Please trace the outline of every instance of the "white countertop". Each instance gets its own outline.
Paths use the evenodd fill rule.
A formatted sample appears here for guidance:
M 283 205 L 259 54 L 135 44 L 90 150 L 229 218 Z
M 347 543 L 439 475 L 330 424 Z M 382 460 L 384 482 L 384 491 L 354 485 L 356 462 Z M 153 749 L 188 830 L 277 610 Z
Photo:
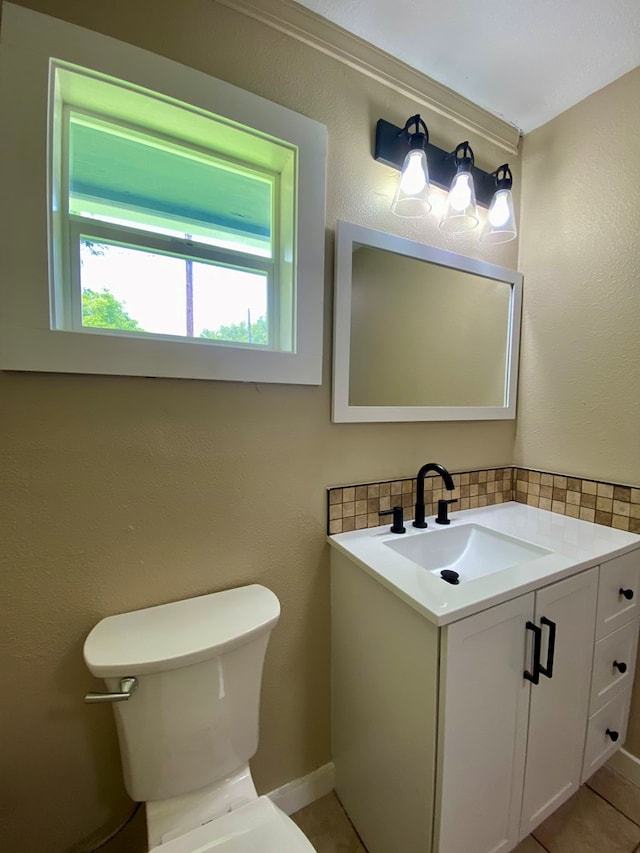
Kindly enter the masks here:
M 437 625 L 441 626 L 596 565 L 640 547 L 640 536 L 608 527 L 587 522 L 514 502 L 450 513 L 451 525 L 447 528 L 439 527 L 431 517 L 426 531 L 413 528 L 410 518 L 405 521 L 406 534 L 391 534 L 389 525 L 328 536 L 331 546 L 351 559 L 368 573 Z M 454 586 L 445 582 L 409 559 L 384 546 L 384 542 L 412 536 L 437 536 L 439 531 L 463 524 L 476 523 L 490 529 L 548 549 L 552 552 L 504 570 Z

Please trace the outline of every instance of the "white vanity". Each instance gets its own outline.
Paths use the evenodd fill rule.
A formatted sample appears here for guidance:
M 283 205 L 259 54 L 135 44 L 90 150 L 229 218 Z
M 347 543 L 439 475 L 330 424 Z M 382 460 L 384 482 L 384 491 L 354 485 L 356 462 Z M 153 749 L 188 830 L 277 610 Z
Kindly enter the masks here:
M 452 513 L 450 527 L 439 527 L 430 518 L 428 530 L 417 530 L 407 521 L 405 535 L 391 534 L 387 526 L 331 536 L 333 749 L 337 793 L 370 853 L 508 853 L 624 743 L 634 673 L 639 624 L 640 536 L 514 503 Z M 440 569 L 460 569 L 458 586 L 441 580 Z

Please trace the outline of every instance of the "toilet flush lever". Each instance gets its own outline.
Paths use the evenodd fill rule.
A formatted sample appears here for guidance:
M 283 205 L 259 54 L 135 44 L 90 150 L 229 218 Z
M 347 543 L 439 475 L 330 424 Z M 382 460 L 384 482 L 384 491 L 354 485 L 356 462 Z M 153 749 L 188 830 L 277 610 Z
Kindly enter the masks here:
M 84 700 L 86 704 L 108 703 L 119 702 L 128 700 L 137 688 L 137 679 L 134 677 L 123 677 L 120 682 L 120 692 L 110 692 L 106 693 L 94 692 L 87 693 Z

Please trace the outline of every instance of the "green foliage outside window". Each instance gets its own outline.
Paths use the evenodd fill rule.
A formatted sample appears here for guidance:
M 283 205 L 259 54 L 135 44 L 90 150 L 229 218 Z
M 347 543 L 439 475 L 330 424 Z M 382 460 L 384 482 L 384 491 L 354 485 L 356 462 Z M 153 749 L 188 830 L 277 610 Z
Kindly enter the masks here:
M 243 320 L 239 323 L 226 326 L 221 326 L 216 330 L 203 329 L 199 337 L 215 340 L 245 342 L 264 345 L 268 345 L 269 341 L 268 333 L 267 318 L 263 315 L 254 322 L 249 324 Z
M 118 301 L 106 287 L 101 292 L 84 288 L 82 296 L 82 326 L 129 331 L 145 331 L 134 318 L 129 315 L 125 309 L 125 303 Z M 234 324 L 220 326 L 217 330 L 203 329 L 199 337 L 215 340 L 251 343 L 261 345 L 268 345 L 269 341 L 267 318 L 264 314 L 254 322 L 249 323 L 244 321 Z
M 124 304 L 120 302 L 106 288 L 99 292 L 85 288 L 82 293 L 82 320 L 83 326 L 131 331 L 144 331 L 135 319 L 131 318 L 125 310 Z

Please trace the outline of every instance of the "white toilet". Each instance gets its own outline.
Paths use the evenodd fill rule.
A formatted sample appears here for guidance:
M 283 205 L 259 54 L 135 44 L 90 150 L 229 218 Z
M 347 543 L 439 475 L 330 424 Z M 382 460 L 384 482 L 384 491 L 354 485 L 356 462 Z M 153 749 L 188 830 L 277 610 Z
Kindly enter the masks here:
M 88 694 L 86 702 L 114 702 L 125 784 L 132 800 L 146 802 L 149 848 L 162 853 L 310 853 L 315 849 L 295 824 L 266 797 L 257 795 L 248 765 L 257 748 L 260 691 L 264 658 L 270 633 L 280 614 L 278 597 L 261 585 L 252 585 L 105 618 L 92 629 L 84 645 L 84 658 L 91 673 L 106 680 L 108 694 Z

